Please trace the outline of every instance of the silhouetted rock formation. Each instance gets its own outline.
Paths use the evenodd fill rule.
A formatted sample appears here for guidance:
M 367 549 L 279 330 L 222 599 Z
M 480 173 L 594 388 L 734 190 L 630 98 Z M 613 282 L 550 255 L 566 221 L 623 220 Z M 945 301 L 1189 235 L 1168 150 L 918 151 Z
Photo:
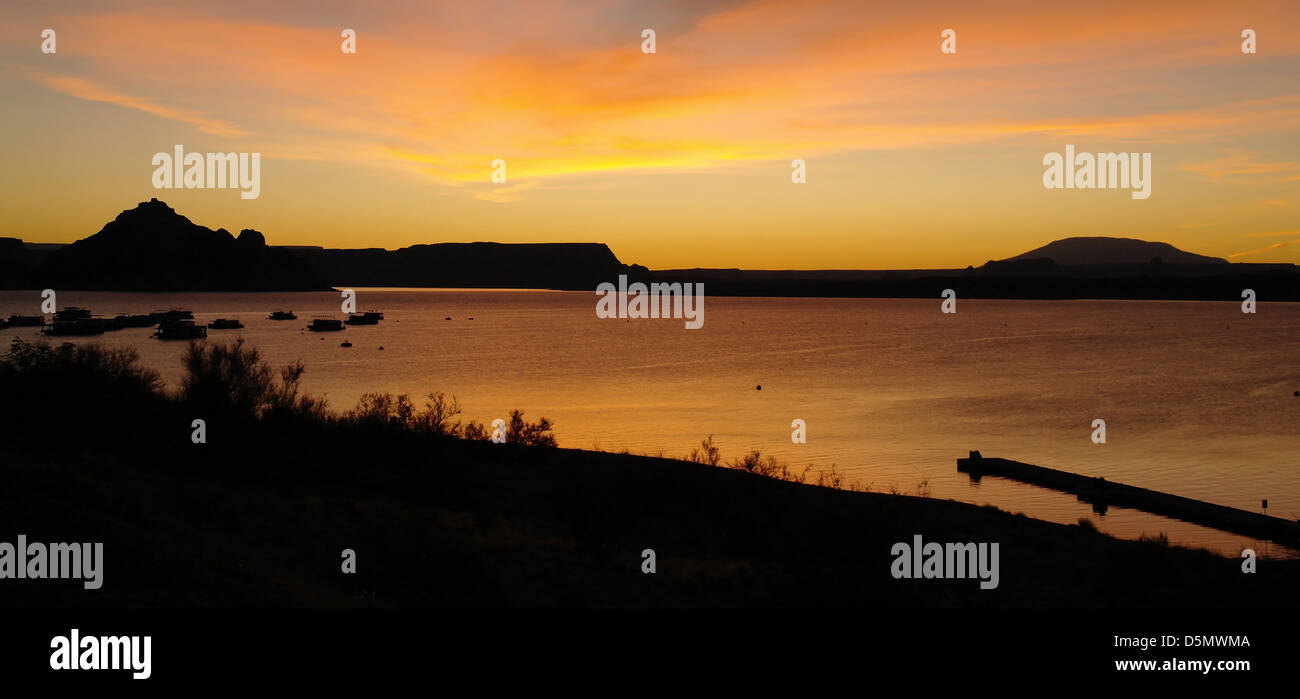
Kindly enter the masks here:
M 0 288 L 5 289 L 27 288 L 34 285 L 29 282 L 33 272 L 40 262 L 42 255 L 28 250 L 27 246 L 20 240 L 16 238 L 2 237 L 0 241 Z
M 310 266 L 283 250 L 267 247 L 261 232 L 244 230 L 237 239 L 224 229 L 213 230 L 195 224 L 160 200 L 152 199 L 122 213 L 94 235 L 50 252 L 30 280 L 37 288 L 149 291 L 280 291 L 329 289 L 328 284 Z
M 905 297 L 938 298 L 943 289 L 954 289 L 959 298 L 1058 299 L 1159 299 L 1240 301 L 1242 289 L 1250 288 L 1271 301 L 1300 301 L 1300 269 L 1288 263 L 1229 263 L 1223 259 L 1187 253 L 1166 243 L 1117 238 L 1066 238 L 1014 257 L 960 269 L 880 270 L 771 270 L 693 269 L 658 270 L 651 274 L 656 281 L 703 282 L 712 295 L 839 297 Z
M 197 226 L 156 198 L 122 214 L 98 233 L 71 245 L 23 243 L 14 238 L 0 238 L 0 288 L 47 288 L 164 291 L 202 290 L 263 291 L 316 290 L 337 286 L 497 288 L 532 288 L 589 291 L 626 273 L 631 281 L 706 282 L 708 294 L 722 296 L 902 297 L 937 298 L 942 290 L 953 287 L 960 298 L 1066 299 L 1071 298 L 1215 300 L 1239 301 L 1242 288 L 1252 288 L 1263 301 L 1300 301 L 1300 269 L 1290 264 L 1244 264 L 1185 252 L 1166 243 L 1103 237 L 1063 239 L 1014 257 L 964 269 L 834 270 L 649 269 L 623 263 L 602 243 L 505 244 L 488 242 L 423 244 L 399 249 L 328 249 L 312 246 L 267 246 L 263 234 L 247 228 L 237 236 Z
M 1061 268 L 1056 262 L 1049 258 L 1015 258 L 1007 261 L 989 261 L 978 270 L 978 276 L 1011 277 L 1028 278 L 1057 276 L 1062 272 Z
M 1044 246 L 1002 261 L 1006 263 L 1046 259 L 1060 266 L 1089 265 L 1148 265 L 1159 259 L 1161 264 L 1229 264 L 1224 259 L 1185 252 L 1167 243 L 1125 238 L 1103 237 L 1072 237 L 1055 241 Z
M 585 243 L 511 244 L 476 242 L 417 245 L 392 251 L 381 249 L 348 249 L 291 248 L 294 254 L 308 262 L 333 284 L 363 286 L 500 288 L 534 288 L 576 290 L 593 290 L 600 282 L 616 282 L 619 274 L 645 275 L 645 267 L 623 264 L 604 243 Z

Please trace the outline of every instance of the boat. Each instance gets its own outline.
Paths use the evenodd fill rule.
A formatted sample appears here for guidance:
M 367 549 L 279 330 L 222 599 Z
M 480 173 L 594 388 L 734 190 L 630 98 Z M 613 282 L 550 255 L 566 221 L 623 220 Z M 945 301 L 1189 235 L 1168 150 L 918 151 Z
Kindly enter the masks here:
M 384 316 L 383 312 L 371 310 L 367 310 L 363 315 L 368 318 L 373 318 L 377 320 L 383 320 Z
M 74 319 L 55 320 L 52 324 L 42 327 L 42 333 L 55 336 L 86 336 L 103 334 L 107 330 L 111 330 L 110 322 L 104 319 L 84 318 L 79 317 Z
M 291 311 L 276 310 L 269 314 L 268 319 L 271 320 L 296 320 L 297 316 Z
M 348 319 L 344 322 L 349 325 L 377 325 L 380 319 L 368 313 L 362 314 L 353 313 L 349 315 Z
M 353 346 L 353 344 L 349 341 L 345 341 L 340 344 L 341 347 L 349 348 Z
M 340 331 L 344 329 L 343 325 L 343 321 L 329 317 L 318 317 L 313 319 L 311 323 L 306 329 L 319 332 L 332 331 Z
M 240 329 L 245 326 L 237 319 L 218 318 L 208 323 L 207 327 L 210 329 Z
M 66 307 L 56 312 L 54 318 L 54 322 L 69 321 L 86 320 L 91 318 L 91 311 L 87 309 L 76 307 Z
M 40 327 L 45 325 L 45 321 L 44 316 L 40 315 L 30 316 L 16 314 L 12 314 L 8 319 L 7 323 L 9 327 Z
M 196 325 L 192 320 L 171 320 L 161 322 L 153 336 L 161 340 L 184 340 L 204 338 L 207 336 L 207 329 L 200 325 Z
M 173 309 L 166 311 L 156 311 L 150 314 L 152 318 L 156 318 L 156 322 L 170 321 L 189 320 L 193 320 L 193 313 L 188 310 Z

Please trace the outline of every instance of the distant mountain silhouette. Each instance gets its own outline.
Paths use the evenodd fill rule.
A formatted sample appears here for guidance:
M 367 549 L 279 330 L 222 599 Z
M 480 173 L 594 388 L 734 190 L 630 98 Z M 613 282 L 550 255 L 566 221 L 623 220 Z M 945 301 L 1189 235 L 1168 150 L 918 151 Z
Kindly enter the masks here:
M 399 249 L 330 249 L 314 246 L 268 246 L 262 233 L 246 229 L 237 236 L 195 225 L 156 198 L 121 214 L 96 234 L 70 245 L 25 243 L 15 238 L 0 238 L 0 289 L 88 289 L 150 291 L 271 291 L 316 290 L 347 286 L 529 288 L 589 291 L 626 273 L 631 281 L 704 282 L 712 296 L 893 297 L 938 298 L 940 292 L 951 287 L 963 298 L 1096 298 L 1240 300 L 1242 289 L 1254 289 L 1261 300 L 1300 300 L 1300 270 L 1294 265 L 1236 263 L 1186 252 L 1164 243 L 1112 237 L 1066 238 L 1008 259 L 960 269 L 866 270 L 788 270 L 680 269 L 654 270 L 622 263 L 604 243 L 507 244 L 487 242 L 422 244 Z
M 291 248 L 293 253 L 310 264 L 335 285 L 368 286 L 493 288 L 535 288 L 573 290 L 593 290 L 600 282 L 616 282 L 619 274 L 642 276 L 648 271 L 643 267 L 623 264 L 604 243 L 559 243 L 513 244 L 475 242 L 416 245 L 391 251 L 383 249 L 328 249 L 308 247 Z
M 615 282 L 621 273 L 642 278 L 649 272 L 644 267 L 623 264 L 604 243 L 503 244 L 487 242 L 416 245 L 391 251 L 383 249 L 328 249 L 311 246 L 268 246 L 262 233 L 246 228 L 236 237 L 223 229 L 214 230 L 194 224 L 162 201 L 152 199 L 122 213 L 95 234 L 69 245 L 23 243 L 17 238 L 0 238 L 0 288 L 37 288 L 148 291 L 271 291 L 322 290 L 337 286 L 593 289 L 601 282 Z
M 1300 269 L 1288 263 L 1230 263 L 1223 259 L 1187 253 L 1166 243 L 1107 237 L 1063 239 L 1008 259 L 960 269 L 869 270 L 778 270 L 688 269 L 660 270 L 650 273 L 656 281 L 703 282 L 714 296 L 884 297 L 939 298 L 942 291 L 951 289 L 961 298 L 1044 299 L 1158 299 L 1240 301 L 1243 288 L 1255 290 L 1259 298 L 1280 301 L 1300 301 Z
M 24 283 L 39 265 L 44 255 L 30 250 L 19 238 L 3 237 L 0 241 L 0 288 L 20 288 L 33 285 Z
M 329 285 L 308 265 L 286 251 L 266 246 L 263 234 L 247 228 L 236 237 L 224 229 L 213 230 L 195 224 L 160 200 L 153 199 L 121 213 L 96 234 L 44 254 L 39 266 L 28 274 L 28 281 L 38 288 L 149 291 L 277 291 L 329 289 Z
M 1073 237 L 1055 241 L 1044 246 L 1001 261 L 1006 262 L 1017 262 L 1048 259 L 1060 266 L 1091 265 L 1124 265 L 1149 264 L 1159 257 L 1159 264 L 1229 264 L 1225 259 L 1194 254 L 1180 250 L 1167 243 L 1146 241 L 1128 238 L 1102 237 Z

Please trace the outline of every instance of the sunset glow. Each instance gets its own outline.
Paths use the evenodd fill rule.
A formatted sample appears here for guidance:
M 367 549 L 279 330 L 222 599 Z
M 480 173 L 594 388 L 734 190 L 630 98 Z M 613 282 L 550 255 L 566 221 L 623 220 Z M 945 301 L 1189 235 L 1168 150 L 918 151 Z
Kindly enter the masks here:
M 757 0 L 753 2 L 409 3 L 382 8 L 296 3 L 122 2 L 89 11 L 46 2 L 7 6 L 0 21 L 0 122 L 6 135 L 0 234 L 33 242 L 69 242 L 89 235 L 122 210 L 157 195 L 201 226 L 260 229 L 270 244 L 389 248 L 443 241 L 604 242 L 626 263 L 669 267 L 824 268 L 962 267 L 1008 256 L 1072 235 L 1110 235 L 1166 241 L 1183 249 L 1242 262 L 1300 262 L 1300 21 L 1295 2 L 1090 3 L 1080 8 L 1010 1 L 986 6 Z M 1140 151 L 1152 153 L 1152 196 L 1138 201 L 1122 191 L 1044 190 L 1042 157 L 1071 143 L 1087 152 Z M 248 201 L 227 190 L 153 190 L 150 157 L 181 144 L 188 150 L 262 153 L 261 197 Z M 956 55 L 939 52 L 940 32 L 951 26 L 959 35 Z M 1258 34 L 1258 54 L 1242 54 L 1240 32 L 1249 26 Z M 808 162 L 808 184 L 790 184 L 793 159 Z M 340 31 L 357 31 L 357 54 L 340 52 Z M 39 51 L 44 28 L 57 30 L 57 54 Z M 497 157 L 509 164 L 506 184 L 489 180 Z M 641 31 L 657 32 L 657 52 L 641 53 Z

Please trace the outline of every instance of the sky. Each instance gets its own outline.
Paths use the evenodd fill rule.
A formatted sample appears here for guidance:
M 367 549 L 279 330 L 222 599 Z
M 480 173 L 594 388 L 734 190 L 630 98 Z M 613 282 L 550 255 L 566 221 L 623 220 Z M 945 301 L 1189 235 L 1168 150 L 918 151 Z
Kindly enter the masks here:
M 7 0 L 0 9 L 0 235 L 36 242 L 70 242 L 92 234 L 125 209 L 156 196 L 201 226 L 262 231 L 271 245 L 389 248 L 448 241 L 603 242 L 624 262 L 656 268 L 851 269 L 951 268 L 1003 259 L 1068 236 L 1133 236 L 1239 262 L 1300 262 L 1300 4 L 1292 0 L 1232 2 L 826 2 L 819 0 L 671 0 L 351 2 L 280 0 L 70 2 Z M 1151 195 L 1139 200 L 1123 189 L 1046 189 L 1043 158 L 1070 145 L 1078 152 L 1151 153 Z M 235 189 L 155 189 L 153 155 L 184 151 L 261 153 L 260 196 L 244 200 Z M 1242 53 L 1242 31 L 1256 32 L 1256 54 Z M 956 32 L 956 53 L 941 52 L 943 30 Z M 806 183 L 791 182 L 795 159 L 806 163 Z M 354 29 L 356 53 L 343 52 L 343 29 Z M 55 53 L 42 53 L 44 29 L 55 31 Z M 655 31 L 655 53 L 643 53 L 644 29 Z M 505 183 L 492 181 L 496 159 L 505 160 Z

